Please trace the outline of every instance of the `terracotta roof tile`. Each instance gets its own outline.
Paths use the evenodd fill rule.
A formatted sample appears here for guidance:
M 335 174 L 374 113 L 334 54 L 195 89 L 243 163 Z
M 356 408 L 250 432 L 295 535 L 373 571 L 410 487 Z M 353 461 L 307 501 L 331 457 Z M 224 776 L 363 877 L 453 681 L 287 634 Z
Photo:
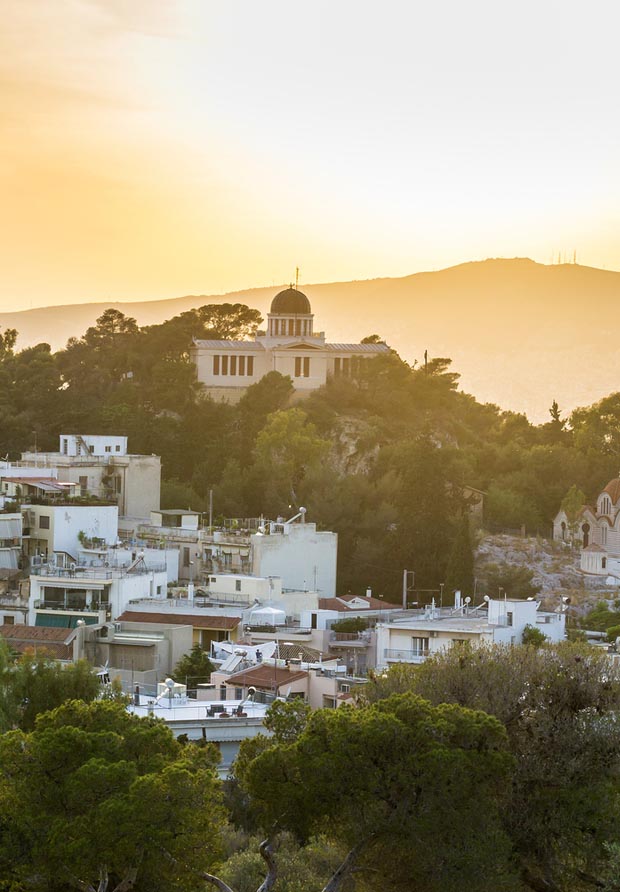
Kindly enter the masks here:
M 116 618 L 118 622 L 149 623 L 157 623 L 173 625 L 190 625 L 196 628 L 210 630 L 223 630 L 232 631 L 241 623 L 241 616 L 226 616 L 203 614 L 180 614 L 163 612 L 126 611 Z
M 603 492 L 607 493 L 610 497 L 614 507 L 620 498 L 620 478 L 613 478 L 607 485 L 604 489 Z
M 276 667 L 266 664 L 261 665 L 236 673 L 226 680 L 226 684 L 239 687 L 246 687 L 251 685 L 262 689 L 273 690 L 274 686 L 278 688 L 283 687 L 292 682 L 308 678 L 308 672 L 299 670 Z
M 349 595 L 346 595 L 334 598 L 319 598 L 319 609 L 340 611 L 369 609 L 374 610 L 387 610 L 402 609 L 401 605 L 388 602 L 372 597 Z M 367 608 L 362 607 L 348 602 L 354 601 L 355 599 L 366 603 Z

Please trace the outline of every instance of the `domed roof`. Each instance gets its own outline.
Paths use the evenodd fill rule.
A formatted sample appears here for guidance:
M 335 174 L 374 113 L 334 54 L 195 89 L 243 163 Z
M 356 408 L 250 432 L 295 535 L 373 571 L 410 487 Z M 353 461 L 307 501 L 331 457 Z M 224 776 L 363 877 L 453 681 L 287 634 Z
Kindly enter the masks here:
M 282 315 L 286 314 L 311 315 L 311 306 L 309 301 L 305 294 L 304 294 L 291 286 L 279 292 L 274 298 L 271 305 L 271 314 L 275 314 Z
M 607 485 L 603 491 L 609 495 L 612 503 L 614 507 L 620 498 L 620 478 L 613 478 Z

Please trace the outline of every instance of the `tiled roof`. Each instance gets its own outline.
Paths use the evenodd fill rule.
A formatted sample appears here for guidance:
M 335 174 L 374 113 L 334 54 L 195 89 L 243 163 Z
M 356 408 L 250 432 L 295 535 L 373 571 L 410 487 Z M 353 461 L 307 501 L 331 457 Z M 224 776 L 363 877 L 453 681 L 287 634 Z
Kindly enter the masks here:
M 611 499 L 612 504 L 616 506 L 616 504 L 620 498 L 620 478 L 613 478 L 607 485 L 603 491 L 609 495 Z
M 385 353 L 390 352 L 390 348 L 385 344 L 380 343 L 378 344 L 326 343 L 323 347 L 328 351 L 332 352 L 353 353 Z
M 182 614 L 163 612 L 126 611 L 117 618 L 118 622 L 149 623 L 157 623 L 175 625 L 190 625 L 196 628 L 211 630 L 234 630 L 241 621 L 241 616 L 226 616 L 202 614 Z
M 38 626 L 30 626 L 22 624 L 4 624 L 0 626 L 0 634 L 7 640 L 23 640 L 37 642 L 56 642 L 65 643 L 75 637 L 76 629 Z
M 284 687 L 288 684 L 308 677 L 308 672 L 301 670 L 290 670 L 286 668 L 277 668 L 272 665 L 262 664 L 255 667 L 236 673 L 226 680 L 226 684 L 238 687 L 254 686 L 258 688 L 270 690 L 277 688 Z
M 68 661 L 73 659 L 73 648 L 70 643 L 78 630 L 74 629 L 43 627 L 36 627 L 19 624 L 11 625 L 0 625 L 0 634 L 7 642 L 11 650 L 20 653 L 24 653 L 32 651 L 43 651 L 50 656 L 56 659 Z
M 260 352 L 264 349 L 260 342 L 252 341 L 239 341 L 198 339 L 193 339 L 194 346 L 199 348 L 225 350 L 254 351 Z

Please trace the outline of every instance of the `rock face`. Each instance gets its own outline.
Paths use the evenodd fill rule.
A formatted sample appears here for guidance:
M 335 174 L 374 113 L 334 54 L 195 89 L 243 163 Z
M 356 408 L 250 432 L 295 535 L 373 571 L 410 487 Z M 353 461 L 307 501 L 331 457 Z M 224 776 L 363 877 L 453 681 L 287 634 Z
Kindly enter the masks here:
M 578 572 L 579 562 L 579 554 L 566 549 L 560 550 L 557 543 L 552 541 L 533 537 L 523 538 L 507 535 L 491 535 L 483 538 L 478 547 L 476 555 L 476 572 L 483 576 L 486 565 L 493 564 L 525 567 L 534 573 L 533 582 L 541 587 L 542 594 L 563 589 L 584 589 L 584 576 Z

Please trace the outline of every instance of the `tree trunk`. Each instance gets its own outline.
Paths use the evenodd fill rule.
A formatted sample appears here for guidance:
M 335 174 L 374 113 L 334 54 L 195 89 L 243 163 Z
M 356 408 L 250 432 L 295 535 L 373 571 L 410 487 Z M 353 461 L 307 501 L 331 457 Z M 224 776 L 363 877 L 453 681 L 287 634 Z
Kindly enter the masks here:
M 348 877 L 355 865 L 355 861 L 368 840 L 364 840 L 350 850 L 341 864 L 337 869 L 324 887 L 322 892 L 340 892 L 343 881 Z
M 260 845 L 259 849 L 261 856 L 266 863 L 268 870 L 267 875 L 257 891 L 258 892 L 272 892 L 277 878 L 277 869 L 270 840 L 266 838 Z

